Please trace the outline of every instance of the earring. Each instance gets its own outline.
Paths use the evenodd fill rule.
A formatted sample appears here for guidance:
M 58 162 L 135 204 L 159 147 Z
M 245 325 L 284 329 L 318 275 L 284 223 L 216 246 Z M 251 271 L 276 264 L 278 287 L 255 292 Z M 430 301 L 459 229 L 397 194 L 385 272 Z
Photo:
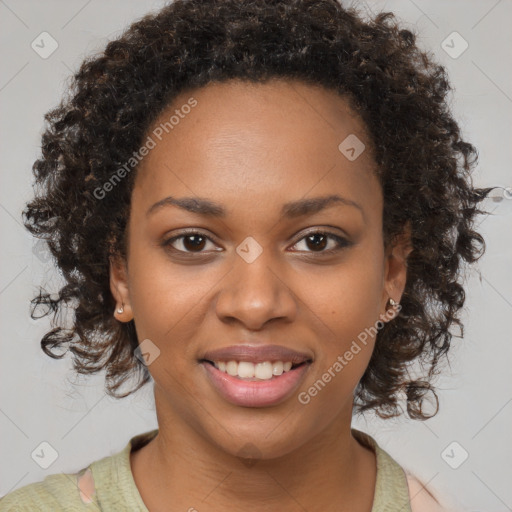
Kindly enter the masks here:
M 124 307 L 122 306 L 118 308 L 117 311 L 118 314 L 122 314 L 124 311 Z
M 396 307 L 400 304 L 393 299 L 391 298 L 390 297 L 389 302 L 392 307 Z

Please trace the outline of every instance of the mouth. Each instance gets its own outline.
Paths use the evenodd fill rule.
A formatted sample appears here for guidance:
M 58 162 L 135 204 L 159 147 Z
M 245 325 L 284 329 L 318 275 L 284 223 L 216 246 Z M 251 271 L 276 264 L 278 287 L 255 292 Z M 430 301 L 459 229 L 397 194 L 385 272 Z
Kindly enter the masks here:
M 266 361 L 254 364 L 246 361 L 215 361 L 203 359 L 198 362 L 204 370 L 207 380 L 218 395 L 224 400 L 233 405 L 241 407 L 257 408 L 275 406 L 284 402 L 294 395 L 305 378 L 314 361 L 310 360 L 297 363 L 278 361 Z
M 311 363 L 312 359 L 297 363 L 290 361 L 267 361 L 255 363 L 250 361 L 237 361 L 233 360 L 227 361 L 220 360 L 214 361 L 203 359 L 198 362 L 209 364 L 221 372 L 235 378 L 248 382 L 259 382 L 277 379 L 279 377 L 284 374 Z

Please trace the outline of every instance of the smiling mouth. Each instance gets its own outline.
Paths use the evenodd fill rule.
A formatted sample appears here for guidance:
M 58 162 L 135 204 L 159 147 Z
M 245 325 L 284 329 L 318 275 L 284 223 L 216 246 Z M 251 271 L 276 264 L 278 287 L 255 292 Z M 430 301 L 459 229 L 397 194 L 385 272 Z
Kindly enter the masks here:
M 255 363 L 248 361 L 238 361 L 231 359 L 227 361 L 204 359 L 198 361 L 200 366 L 204 369 L 204 375 L 213 388 L 223 400 L 240 407 L 251 407 L 255 408 L 276 406 L 288 400 L 306 378 L 313 363 L 312 359 L 307 359 L 293 363 L 289 361 L 260 361 Z
M 290 361 L 269 361 L 254 363 L 247 361 L 237 361 L 233 360 L 227 361 L 214 361 L 203 359 L 199 363 L 207 363 L 223 373 L 244 381 L 255 382 L 260 382 L 274 380 L 282 375 L 295 370 L 303 366 L 310 364 L 313 360 L 309 360 L 298 363 L 294 363 Z

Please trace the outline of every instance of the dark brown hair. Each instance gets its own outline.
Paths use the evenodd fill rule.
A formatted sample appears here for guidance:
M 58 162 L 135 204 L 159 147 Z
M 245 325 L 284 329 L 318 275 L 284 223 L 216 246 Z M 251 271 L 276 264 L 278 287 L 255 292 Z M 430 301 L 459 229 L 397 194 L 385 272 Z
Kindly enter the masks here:
M 455 327 L 463 328 L 458 315 L 465 301 L 462 279 L 462 264 L 475 262 L 484 251 L 484 240 L 472 227 L 479 203 L 491 190 L 472 187 L 470 174 L 478 156 L 474 147 L 463 139 L 446 102 L 450 87 L 444 68 L 416 46 L 414 33 L 397 25 L 392 13 L 381 13 L 366 21 L 356 10 L 343 8 L 336 0 L 176 0 L 155 14 L 150 14 L 130 26 L 121 37 L 108 43 L 103 53 L 87 58 L 73 78 L 67 97 L 44 117 L 48 123 L 42 138 L 42 156 L 33 165 L 38 192 L 23 212 L 25 225 L 33 234 L 48 241 L 49 248 L 67 283 L 54 296 L 42 288 L 33 302 L 33 318 L 69 307 L 74 313 L 72 326 L 57 325 L 41 339 L 42 348 L 51 358 L 64 356 L 56 351 L 64 346 L 72 353 L 75 371 L 86 374 L 106 369 L 106 392 L 115 397 L 127 396 L 151 379 L 146 366 L 133 355 L 138 345 L 133 322 L 120 324 L 113 316 L 115 303 L 109 288 L 109 257 L 126 254 L 125 235 L 136 168 L 99 200 L 97 192 L 137 151 L 153 121 L 180 91 L 237 78 L 261 83 L 276 77 L 332 88 L 348 99 L 365 122 L 370 135 L 384 196 L 383 233 L 387 245 L 410 223 L 413 250 L 408 259 L 407 281 L 399 315 L 378 332 L 374 353 L 355 393 L 355 411 L 374 409 L 382 418 L 399 414 L 399 394 L 406 392 L 408 413 L 412 418 L 426 419 L 422 404 L 429 389 L 438 401 L 431 382 L 442 356 L 448 352 Z M 408 371 L 412 362 L 421 362 L 425 371 L 422 378 L 411 378 Z M 127 393 L 116 393 L 134 373 L 139 377 L 137 385 Z

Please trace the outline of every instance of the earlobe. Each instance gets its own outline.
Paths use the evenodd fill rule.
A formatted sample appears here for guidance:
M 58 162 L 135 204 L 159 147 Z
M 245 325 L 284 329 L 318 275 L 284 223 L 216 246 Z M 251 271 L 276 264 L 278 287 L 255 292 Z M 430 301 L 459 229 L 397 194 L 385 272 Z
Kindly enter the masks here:
M 133 313 L 131 307 L 129 292 L 128 275 L 125 261 L 119 258 L 110 257 L 110 264 L 109 268 L 110 280 L 110 290 L 116 302 L 116 308 L 114 312 L 114 317 L 121 322 L 130 322 L 133 318 Z

